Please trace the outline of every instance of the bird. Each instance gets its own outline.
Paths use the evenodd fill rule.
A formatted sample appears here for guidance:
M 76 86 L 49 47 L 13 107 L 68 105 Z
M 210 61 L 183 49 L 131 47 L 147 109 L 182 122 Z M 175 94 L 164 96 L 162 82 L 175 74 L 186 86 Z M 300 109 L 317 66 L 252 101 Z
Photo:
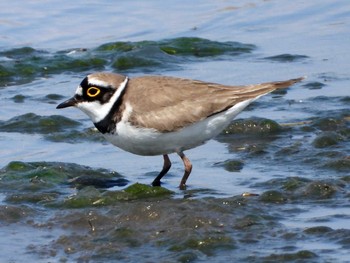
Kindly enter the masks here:
M 161 186 L 161 180 L 171 167 L 171 162 L 168 154 L 177 153 L 182 160 L 184 167 L 184 173 L 179 185 L 179 189 L 186 189 L 186 183 L 192 170 L 192 163 L 183 152 L 201 145 L 221 133 L 241 111 L 258 98 L 275 90 L 286 88 L 302 80 L 304 77 L 281 81 L 269 82 L 252 85 L 231 86 L 197 80 L 167 76 L 147 75 L 130 78 L 124 75 L 110 72 L 96 72 L 86 76 L 77 87 L 74 96 L 58 105 L 57 109 L 76 107 L 89 116 L 96 128 L 111 144 L 133 154 L 145 156 L 163 156 L 163 168 L 152 182 L 152 186 Z

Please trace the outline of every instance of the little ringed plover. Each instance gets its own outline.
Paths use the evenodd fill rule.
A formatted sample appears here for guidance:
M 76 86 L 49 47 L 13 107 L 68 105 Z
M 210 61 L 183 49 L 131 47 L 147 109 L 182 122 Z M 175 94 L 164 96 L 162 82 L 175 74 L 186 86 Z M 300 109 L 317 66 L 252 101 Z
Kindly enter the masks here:
M 153 186 L 160 186 L 162 177 L 170 170 L 171 162 L 167 154 L 178 153 L 184 164 L 185 171 L 180 184 L 180 188 L 185 189 L 187 180 L 192 170 L 192 165 L 189 159 L 182 153 L 186 150 L 199 146 L 219 134 L 225 127 L 229 125 L 233 118 L 251 103 L 260 97 L 277 89 L 285 88 L 304 79 L 302 78 L 244 86 L 231 86 L 205 82 L 196 80 L 162 76 L 146 76 L 131 78 L 119 74 L 99 72 L 86 76 L 78 87 L 73 97 L 58 105 L 58 109 L 74 106 L 78 108 L 88 115 L 96 127 L 110 143 L 126 151 L 139 155 L 149 156 L 156 155 L 163 155 L 164 162 L 162 170 L 152 183 Z

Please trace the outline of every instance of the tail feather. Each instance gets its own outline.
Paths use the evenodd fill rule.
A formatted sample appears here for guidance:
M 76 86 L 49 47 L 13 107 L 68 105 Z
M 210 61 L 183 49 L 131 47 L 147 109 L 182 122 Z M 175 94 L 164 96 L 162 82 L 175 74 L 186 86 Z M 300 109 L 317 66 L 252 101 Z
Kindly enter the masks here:
M 238 87 L 234 90 L 231 91 L 238 101 L 240 101 L 249 100 L 254 101 L 262 96 L 267 94 L 275 90 L 280 89 L 286 88 L 298 82 L 302 81 L 305 77 L 299 77 L 301 78 L 297 78 L 284 81 L 277 81 L 251 85 Z
M 305 79 L 305 77 L 301 77 L 299 78 L 292 79 L 285 81 L 279 81 L 269 83 L 273 85 L 275 89 L 287 88 L 288 87 Z

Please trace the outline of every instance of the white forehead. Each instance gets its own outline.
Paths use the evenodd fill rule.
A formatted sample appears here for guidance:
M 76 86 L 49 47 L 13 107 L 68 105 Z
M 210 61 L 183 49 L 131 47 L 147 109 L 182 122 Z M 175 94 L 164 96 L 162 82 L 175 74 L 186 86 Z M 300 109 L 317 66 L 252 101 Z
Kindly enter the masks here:
M 76 95 L 83 96 L 83 90 L 81 86 L 79 85 L 75 93 Z
M 109 83 L 100 79 L 96 78 L 92 76 L 88 76 L 88 83 L 91 85 L 102 87 L 108 87 L 109 85 Z

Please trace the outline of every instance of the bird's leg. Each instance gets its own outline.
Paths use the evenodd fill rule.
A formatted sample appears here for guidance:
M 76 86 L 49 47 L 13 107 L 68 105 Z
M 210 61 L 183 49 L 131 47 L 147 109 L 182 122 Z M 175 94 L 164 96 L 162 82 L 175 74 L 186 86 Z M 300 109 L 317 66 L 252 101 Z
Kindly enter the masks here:
M 192 169 L 192 165 L 189 159 L 185 156 L 183 152 L 179 152 L 178 154 L 182 160 L 184 164 L 185 170 L 184 174 L 181 180 L 179 187 L 181 190 L 185 190 L 186 188 L 186 182 L 190 174 Z
M 165 154 L 164 156 L 163 154 L 164 164 L 163 162 L 163 167 L 161 171 L 158 175 L 154 180 L 152 183 L 152 186 L 160 186 L 161 184 L 160 180 L 161 180 L 164 175 L 168 172 L 171 167 L 171 162 L 167 154 Z

